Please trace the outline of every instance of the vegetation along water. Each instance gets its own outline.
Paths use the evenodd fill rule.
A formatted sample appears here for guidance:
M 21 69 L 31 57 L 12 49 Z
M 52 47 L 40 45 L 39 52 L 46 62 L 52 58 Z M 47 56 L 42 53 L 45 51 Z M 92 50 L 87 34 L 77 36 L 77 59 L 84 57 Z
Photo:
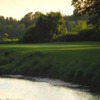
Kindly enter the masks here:
M 59 42 L 61 43 L 45 43 L 27 44 L 0 44 L 0 75 L 10 74 L 17 75 L 19 74 L 24 75 L 38 77 L 38 76 L 41 77 L 55 78 L 60 79 L 66 81 L 73 82 L 84 85 L 89 86 L 92 90 L 99 91 L 100 91 L 100 48 L 100 42 L 68 42 L 63 43 Z

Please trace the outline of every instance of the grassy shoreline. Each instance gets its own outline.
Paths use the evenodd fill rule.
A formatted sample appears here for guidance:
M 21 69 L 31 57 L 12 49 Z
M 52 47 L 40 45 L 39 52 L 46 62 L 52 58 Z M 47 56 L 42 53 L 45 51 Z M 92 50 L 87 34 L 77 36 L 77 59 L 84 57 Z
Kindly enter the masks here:
M 51 43 L 33 44 L 0 44 L 0 75 L 10 74 L 19 75 L 17 74 L 31 76 L 38 77 L 36 76 L 44 77 L 61 79 L 61 80 L 73 82 L 80 84 L 89 86 L 93 90 L 100 91 L 100 86 L 99 88 L 100 82 L 100 42 L 78 42 L 74 43 Z

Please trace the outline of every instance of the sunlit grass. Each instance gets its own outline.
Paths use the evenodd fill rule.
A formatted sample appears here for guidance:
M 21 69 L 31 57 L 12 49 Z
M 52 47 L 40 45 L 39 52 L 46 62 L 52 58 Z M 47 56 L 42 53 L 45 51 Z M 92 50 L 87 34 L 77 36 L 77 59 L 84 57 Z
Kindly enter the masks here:
M 48 43 L 34 44 L 0 44 L 0 48 L 6 48 L 13 49 L 17 49 L 24 50 L 22 49 L 27 50 L 31 50 L 29 49 L 33 50 L 31 49 L 36 50 L 40 50 L 38 51 L 43 50 L 41 51 L 45 50 L 49 51 L 47 50 L 78 50 L 93 49 L 100 49 L 99 43 L 95 43 L 95 41 L 92 45 L 90 42 L 90 45 L 87 41 L 87 43 L 80 43 L 82 44 L 75 42 L 77 43 L 63 43 L 65 44 L 61 43 L 50 43 L 46 44 Z

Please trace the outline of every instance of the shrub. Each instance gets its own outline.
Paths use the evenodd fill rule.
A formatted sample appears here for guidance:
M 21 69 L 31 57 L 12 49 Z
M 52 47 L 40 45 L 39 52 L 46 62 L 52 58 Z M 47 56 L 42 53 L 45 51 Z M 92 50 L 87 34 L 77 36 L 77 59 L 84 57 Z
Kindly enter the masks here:
M 78 40 L 81 41 L 100 41 L 100 35 L 99 31 L 96 31 L 96 29 L 87 29 L 80 31 L 78 36 Z

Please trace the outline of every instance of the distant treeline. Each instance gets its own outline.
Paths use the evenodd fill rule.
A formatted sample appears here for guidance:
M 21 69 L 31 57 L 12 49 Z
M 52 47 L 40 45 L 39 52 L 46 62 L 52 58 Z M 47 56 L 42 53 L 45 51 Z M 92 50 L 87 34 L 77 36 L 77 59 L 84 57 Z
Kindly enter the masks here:
M 90 24 L 88 18 L 89 20 L 89 16 L 83 16 L 75 15 L 67 16 L 63 15 L 59 12 L 52 12 L 45 14 L 44 14 L 41 12 L 37 12 L 33 13 L 31 12 L 27 14 L 20 20 L 17 20 L 11 17 L 9 17 L 5 18 L 4 16 L 0 16 L 0 42 L 8 41 L 19 40 L 21 42 L 27 43 L 38 42 L 43 42 L 60 41 L 99 41 L 100 39 L 100 31 L 97 30 L 94 25 Z

